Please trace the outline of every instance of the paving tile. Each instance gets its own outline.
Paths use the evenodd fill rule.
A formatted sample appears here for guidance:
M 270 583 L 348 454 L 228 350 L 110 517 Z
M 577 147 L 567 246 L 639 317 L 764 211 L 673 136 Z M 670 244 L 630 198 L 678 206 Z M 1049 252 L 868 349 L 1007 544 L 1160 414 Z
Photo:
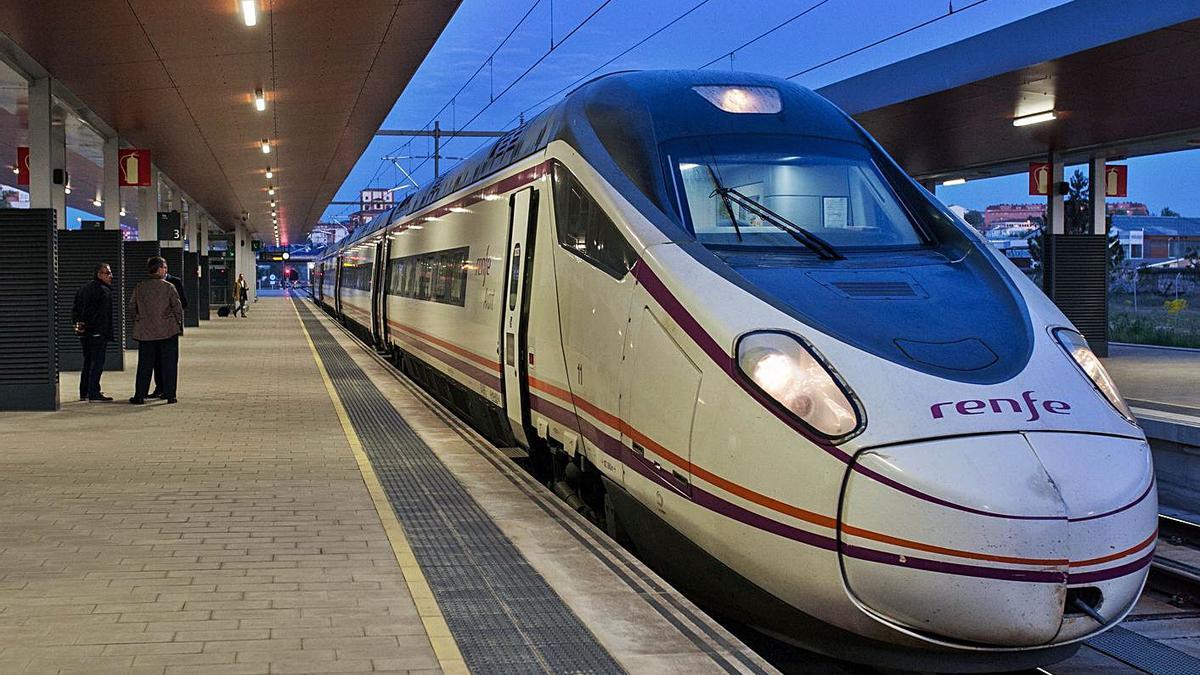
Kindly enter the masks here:
M 366 638 L 366 626 L 420 626 L 398 567 L 290 303 L 275 298 L 255 304 L 248 319 L 232 323 L 215 318 L 187 331 L 181 342 L 179 405 L 82 404 L 65 398 L 59 413 L 0 413 L 0 666 L 0 672 L 116 669 L 141 673 L 238 673 L 299 672 L 317 662 L 326 673 L 371 670 L 370 659 L 337 660 L 335 648 L 301 649 L 304 638 Z M 130 352 L 123 371 L 104 373 L 103 388 L 119 400 L 131 392 L 136 353 Z M 77 373 L 62 374 L 63 391 L 69 394 Z M 282 392 L 287 392 L 286 405 L 271 405 Z M 407 603 L 411 617 L 396 617 Z

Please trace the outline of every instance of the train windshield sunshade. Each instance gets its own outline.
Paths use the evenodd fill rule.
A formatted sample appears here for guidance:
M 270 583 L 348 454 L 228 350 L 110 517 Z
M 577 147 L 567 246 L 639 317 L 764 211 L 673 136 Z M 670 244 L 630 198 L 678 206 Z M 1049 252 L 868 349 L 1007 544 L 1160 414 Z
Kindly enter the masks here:
M 728 113 L 751 113 L 768 114 L 781 112 L 782 102 L 779 92 L 775 88 L 758 86 L 696 86 L 691 88 L 718 108 Z

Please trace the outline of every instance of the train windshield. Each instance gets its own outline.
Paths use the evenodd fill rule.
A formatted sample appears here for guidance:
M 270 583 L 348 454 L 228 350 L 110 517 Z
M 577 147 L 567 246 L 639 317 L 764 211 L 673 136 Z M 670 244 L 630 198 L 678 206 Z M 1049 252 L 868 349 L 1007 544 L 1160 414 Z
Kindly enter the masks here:
M 667 151 L 689 225 L 698 242 L 713 248 L 807 248 L 826 258 L 819 249 L 822 245 L 835 252 L 845 249 L 890 248 L 923 245 L 925 238 L 895 195 L 866 147 L 852 143 L 809 138 L 755 139 L 749 142 L 733 137 L 707 139 L 690 139 Z

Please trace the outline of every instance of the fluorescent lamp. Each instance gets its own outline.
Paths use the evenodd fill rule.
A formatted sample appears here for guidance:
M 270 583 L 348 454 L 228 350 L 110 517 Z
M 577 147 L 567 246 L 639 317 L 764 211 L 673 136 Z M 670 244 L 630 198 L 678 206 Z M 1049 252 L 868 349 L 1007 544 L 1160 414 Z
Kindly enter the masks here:
M 952 186 L 965 184 L 968 181 L 964 178 L 960 178 L 949 179 L 941 183 L 942 186 Z
M 1020 127 L 1050 121 L 1056 119 L 1056 112 L 1052 110 L 1050 111 L 1018 117 L 1013 119 L 1013 126 Z
M 263 89 L 259 88 L 255 90 L 254 95 L 255 108 L 259 111 L 265 111 L 266 105 L 265 95 L 264 94 Z
M 244 22 L 247 27 L 254 27 L 257 23 L 257 0 L 241 0 L 241 9 Z
M 269 139 L 265 138 L 261 140 L 261 149 L 264 154 L 269 154 L 271 150 L 270 149 L 270 144 Z

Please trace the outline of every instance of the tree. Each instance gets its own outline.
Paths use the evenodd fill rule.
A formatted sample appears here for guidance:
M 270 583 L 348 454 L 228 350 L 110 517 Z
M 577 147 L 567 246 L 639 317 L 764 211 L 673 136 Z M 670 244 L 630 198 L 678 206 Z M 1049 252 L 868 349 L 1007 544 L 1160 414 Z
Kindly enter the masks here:
M 1064 229 L 1067 234 L 1089 234 L 1091 227 L 1089 215 L 1090 192 L 1088 179 L 1081 170 L 1076 169 L 1069 182 L 1068 194 L 1064 202 Z
M 984 216 L 980 211 L 974 210 L 968 210 L 963 217 L 965 221 L 972 226 L 978 229 L 984 224 Z
M 1160 216 L 1165 217 L 1180 217 L 1180 213 L 1173 210 L 1168 206 L 1164 206 L 1160 212 Z

